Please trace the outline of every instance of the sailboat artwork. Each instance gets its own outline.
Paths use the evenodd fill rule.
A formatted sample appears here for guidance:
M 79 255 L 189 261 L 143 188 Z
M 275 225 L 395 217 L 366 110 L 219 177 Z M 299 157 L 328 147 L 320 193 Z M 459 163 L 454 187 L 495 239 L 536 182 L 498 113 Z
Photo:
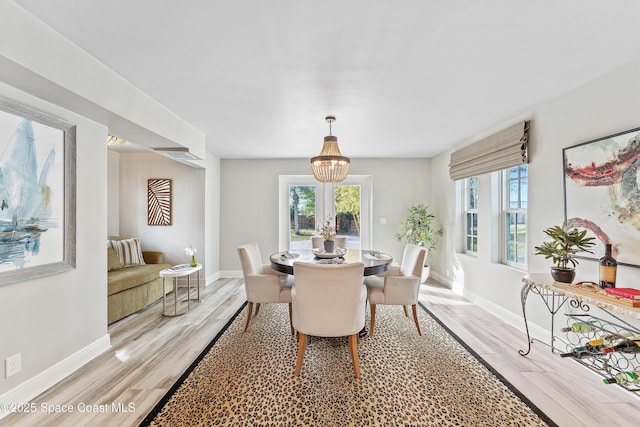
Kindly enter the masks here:
M 62 158 L 64 151 L 64 131 L 5 112 L 0 112 L 0 272 L 4 272 L 56 262 L 62 260 L 64 255 L 64 165 Z

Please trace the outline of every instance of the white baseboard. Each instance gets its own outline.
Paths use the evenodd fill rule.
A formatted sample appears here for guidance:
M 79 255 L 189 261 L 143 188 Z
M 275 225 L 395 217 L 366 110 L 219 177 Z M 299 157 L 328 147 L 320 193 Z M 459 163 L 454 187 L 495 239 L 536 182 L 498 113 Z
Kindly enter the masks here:
M 430 275 L 429 277 L 433 280 L 448 287 L 450 289 L 455 290 L 456 288 L 456 284 L 452 281 L 444 276 L 432 270 L 431 269 Z
M 216 272 L 204 278 L 200 278 L 199 285 L 201 288 L 206 287 L 212 284 L 217 280 L 221 278 L 220 272 Z M 188 281 L 186 276 L 182 276 L 177 278 L 177 280 L 180 286 L 187 286 Z M 194 276 L 191 276 L 189 280 L 191 280 L 192 286 L 195 286 L 195 281 Z
M 2 409 L 13 403 L 27 403 L 80 368 L 93 359 L 108 350 L 111 346 L 110 339 L 110 335 L 106 334 L 86 347 L 77 352 L 0 396 L 0 420 L 12 412 L 6 412 Z
M 225 271 L 221 271 L 219 272 L 220 278 L 242 278 L 243 276 L 242 271 L 240 270 L 229 270 Z
M 449 287 L 455 293 L 463 296 L 464 298 L 477 305 L 486 311 L 519 330 L 524 331 L 524 320 L 522 316 L 514 313 L 495 303 L 470 291 L 464 289 L 463 285 L 452 281 L 432 270 L 431 277 L 436 281 Z M 529 330 L 531 336 L 544 342 L 549 343 L 551 339 L 550 331 L 534 323 L 528 322 Z
M 470 291 L 464 291 L 463 295 L 466 299 L 482 308 L 513 327 L 524 332 L 525 330 L 524 321 L 523 317 L 512 312 Z M 528 324 L 530 336 L 546 343 L 551 343 L 551 336 L 550 332 L 544 328 L 529 321 Z
M 205 286 L 208 286 L 212 284 L 217 280 L 221 278 L 220 273 L 219 271 L 215 273 L 210 275 L 206 278 L 206 281 Z

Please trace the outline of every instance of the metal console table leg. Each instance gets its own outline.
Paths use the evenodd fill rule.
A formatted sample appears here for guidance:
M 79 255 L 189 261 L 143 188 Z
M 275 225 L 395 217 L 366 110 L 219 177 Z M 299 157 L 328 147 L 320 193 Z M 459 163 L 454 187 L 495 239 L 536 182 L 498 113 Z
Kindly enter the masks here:
M 528 347 L 526 351 L 518 350 L 518 353 L 522 356 L 527 356 L 531 350 L 531 344 L 535 341 L 541 342 L 543 344 L 549 346 L 549 344 L 534 338 L 531 338 L 526 313 L 526 303 L 529 293 L 532 292 L 540 296 L 551 315 L 551 342 L 550 346 L 552 353 L 555 349 L 554 342 L 555 341 L 554 318 L 557 313 L 562 307 L 568 299 L 566 296 L 555 293 L 551 291 L 544 290 L 530 284 L 524 284 L 521 290 L 521 303 L 527 338 Z

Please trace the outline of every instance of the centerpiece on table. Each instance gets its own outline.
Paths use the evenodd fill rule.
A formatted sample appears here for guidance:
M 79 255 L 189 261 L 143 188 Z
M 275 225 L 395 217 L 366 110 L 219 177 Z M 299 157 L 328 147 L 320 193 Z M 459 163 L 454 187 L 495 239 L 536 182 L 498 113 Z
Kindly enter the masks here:
M 334 239 L 336 235 L 336 229 L 333 222 L 333 218 L 330 214 L 322 225 L 317 228 L 318 234 L 324 238 L 324 248 L 327 253 L 333 253 L 335 249 L 335 243 Z

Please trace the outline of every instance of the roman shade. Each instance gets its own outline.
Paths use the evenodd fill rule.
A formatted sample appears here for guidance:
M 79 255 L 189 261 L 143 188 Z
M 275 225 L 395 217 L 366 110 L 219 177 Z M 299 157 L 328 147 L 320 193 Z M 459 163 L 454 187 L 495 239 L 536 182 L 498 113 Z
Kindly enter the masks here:
M 463 179 L 528 163 L 528 139 L 529 121 L 521 121 L 497 133 L 453 152 L 451 156 L 449 168 L 450 176 L 453 180 Z

